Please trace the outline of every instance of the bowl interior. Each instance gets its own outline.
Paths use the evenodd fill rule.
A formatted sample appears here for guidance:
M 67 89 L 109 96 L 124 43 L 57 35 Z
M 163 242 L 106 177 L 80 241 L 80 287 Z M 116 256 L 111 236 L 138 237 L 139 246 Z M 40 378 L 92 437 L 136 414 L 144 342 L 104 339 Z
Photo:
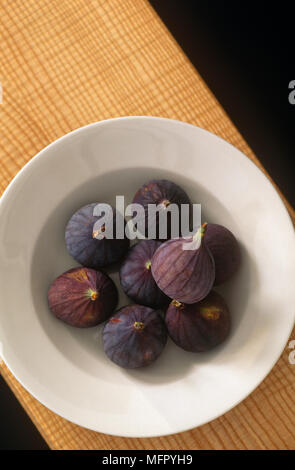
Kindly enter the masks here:
M 290 284 L 294 271 L 294 241 L 290 221 L 277 194 L 261 172 L 241 153 L 220 139 L 200 129 L 174 121 L 152 118 L 128 118 L 109 121 L 86 127 L 61 139 L 44 150 L 20 174 L 5 194 L 1 204 L 0 255 L 2 269 L 0 276 L 0 338 L 5 360 L 19 379 L 39 400 L 64 417 L 84 426 L 107 433 L 134 436 L 148 436 L 177 432 L 203 423 L 223 413 L 247 395 L 263 378 L 277 359 L 288 337 L 294 318 L 289 306 L 294 298 Z M 61 323 L 50 314 L 47 303 L 47 293 L 50 283 L 61 273 L 77 264 L 66 251 L 64 236 L 65 225 L 75 210 L 90 202 L 105 202 L 115 205 L 115 196 L 124 195 L 127 205 L 140 185 L 152 178 L 169 178 L 184 188 L 193 202 L 202 204 L 202 221 L 219 223 L 231 229 L 240 242 L 242 251 L 242 266 L 235 278 L 217 289 L 226 299 L 232 313 L 233 326 L 230 337 L 223 345 L 207 354 L 192 354 L 181 350 L 170 341 L 160 358 L 151 366 L 143 370 L 129 371 L 118 368 L 104 355 L 101 340 L 101 327 L 79 330 Z M 108 272 L 119 287 L 117 267 L 112 267 Z M 129 301 L 120 289 L 120 306 Z
M 203 220 L 217 221 L 213 211 L 218 211 L 220 218 L 228 226 L 235 227 L 231 216 L 223 206 L 203 188 L 192 180 L 178 175 L 174 172 L 147 167 L 123 169 L 100 175 L 74 189 L 72 193 L 68 194 L 49 216 L 37 238 L 32 258 L 31 279 L 32 298 L 34 303 L 34 308 L 44 332 L 55 346 L 65 356 L 84 372 L 97 376 L 98 358 L 109 366 L 109 361 L 104 357 L 100 339 L 102 327 L 80 330 L 60 323 L 52 315 L 48 314 L 47 297 L 47 291 L 52 281 L 60 274 L 70 268 L 78 265 L 67 252 L 65 248 L 64 234 L 66 225 L 73 212 L 82 205 L 92 202 L 106 202 L 114 206 L 115 202 L 114 187 L 117 195 L 124 195 L 126 204 L 130 203 L 139 186 L 150 179 L 163 177 L 177 182 L 190 193 L 193 201 L 201 203 L 203 208 Z M 250 271 L 252 271 L 251 279 L 255 282 L 255 265 L 251 263 L 249 253 L 242 245 L 243 265 L 236 277 L 225 286 L 217 289 L 221 292 L 227 291 L 226 296 L 234 311 L 232 332 L 232 336 L 243 315 L 248 297 L 246 289 L 241 290 L 241 286 L 250 286 Z M 196 360 L 195 355 L 185 354 L 180 358 L 181 350 L 172 344 L 168 347 L 175 352 L 173 359 L 174 367 L 169 367 L 165 370 L 157 365 L 143 371 L 142 380 L 165 382 L 168 374 L 170 380 L 176 380 L 184 374 L 191 362 Z M 117 285 L 120 296 L 118 308 L 131 302 L 120 287 L 120 283 L 118 274 L 119 264 L 105 269 Z M 198 360 L 207 361 L 207 355 L 203 354 Z M 135 371 L 134 376 L 141 375 L 141 371 Z M 210 356 L 218 354 L 216 350 L 208 355 Z M 238 301 L 235 300 L 235 292 L 238 296 Z M 210 198 L 211 204 L 206 203 Z

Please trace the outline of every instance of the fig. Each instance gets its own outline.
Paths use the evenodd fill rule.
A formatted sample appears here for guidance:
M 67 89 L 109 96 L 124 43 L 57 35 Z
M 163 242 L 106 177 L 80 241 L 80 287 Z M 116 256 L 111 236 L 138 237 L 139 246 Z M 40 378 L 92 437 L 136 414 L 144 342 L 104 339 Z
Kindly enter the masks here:
M 149 307 L 137 305 L 131 305 L 122 308 L 113 316 L 109 320 L 104 326 L 102 335 L 103 339 L 104 350 L 107 356 L 115 363 L 121 367 L 126 368 L 137 368 L 147 366 L 157 359 L 162 352 L 167 341 L 167 330 L 163 319 L 160 312 Z
M 236 272 L 240 266 L 241 256 L 239 244 L 231 231 L 221 225 L 208 223 L 205 238 L 205 243 L 209 249 L 213 256 L 215 264 L 215 285 L 221 284 L 229 280 Z
M 57 318 L 70 325 L 82 328 L 91 327 L 99 324 L 110 317 L 117 305 L 118 301 L 118 294 L 117 289 L 113 281 L 104 273 L 83 267 L 77 267 L 69 270 L 62 274 L 51 284 L 48 294 L 48 301 L 50 309 Z
M 67 225 L 65 234 L 65 238 L 67 249 L 71 256 L 77 261 L 84 266 L 95 269 L 101 268 L 117 262 L 125 255 L 129 247 L 130 241 L 125 235 L 125 230 L 122 239 L 116 237 L 116 210 L 111 208 L 112 212 L 108 216 L 112 218 L 113 232 L 113 238 L 108 238 L 105 229 L 103 222 L 98 230 L 95 226 L 101 218 L 94 215 L 94 211 L 98 203 L 93 203 L 85 206 L 80 209 L 72 216 Z M 122 216 L 123 228 L 125 225 L 125 221 Z
M 142 240 L 131 248 L 128 252 L 120 270 L 120 279 L 122 288 L 126 295 L 132 299 L 136 303 L 151 307 L 156 309 L 168 305 L 170 299 L 160 290 L 155 281 L 151 272 L 151 261 L 154 254 L 157 249 L 161 244 L 161 241 L 151 240 Z
M 208 248 L 204 242 L 204 236 L 208 225 L 204 223 L 193 236 L 185 238 L 174 239 L 164 242 L 156 251 L 152 259 L 152 274 L 159 288 L 169 297 L 188 304 L 193 304 L 205 298 L 210 291 L 214 283 L 215 275 L 214 259 Z
M 228 335 L 230 330 L 230 314 L 225 301 L 222 296 L 212 290 L 207 297 L 198 303 L 192 304 L 185 304 L 175 300 L 171 302 L 166 313 L 165 320 L 169 335 L 175 343 L 186 351 L 195 352 L 199 352 L 208 351 L 224 341 Z
M 190 199 L 183 189 L 173 182 L 165 179 L 158 180 L 152 180 L 144 184 L 136 193 L 133 199 L 133 204 L 138 204 L 142 205 L 144 209 L 145 237 L 147 238 L 149 234 L 149 226 L 154 226 L 155 231 L 154 236 L 149 238 L 166 240 L 171 238 L 172 232 L 171 215 L 168 210 L 168 209 L 171 204 L 177 204 L 179 211 L 179 225 L 178 229 L 179 231 L 178 236 L 181 236 L 181 204 L 187 204 L 191 206 Z M 167 232 L 166 237 L 161 237 L 159 229 L 159 212 L 153 217 L 149 217 L 148 206 L 151 204 L 157 205 L 160 211 L 167 212 Z

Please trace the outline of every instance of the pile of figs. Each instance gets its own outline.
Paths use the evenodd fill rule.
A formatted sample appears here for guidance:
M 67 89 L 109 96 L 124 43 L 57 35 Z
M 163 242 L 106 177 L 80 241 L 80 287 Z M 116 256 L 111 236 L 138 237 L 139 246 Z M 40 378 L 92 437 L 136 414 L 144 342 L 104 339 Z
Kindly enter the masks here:
M 149 239 L 146 231 L 137 243 L 130 247 L 130 241 L 125 234 L 120 238 L 108 238 L 104 225 L 97 224 L 99 219 L 94 210 L 97 203 L 88 204 L 74 213 L 66 226 L 65 239 L 68 252 L 81 266 L 69 270 L 59 276 L 51 285 L 48 292 L 48 301 L 51 312 L 60 320 L 72 326 L 82 328 L 93 327 L 105 322 L 102 331 L 103 346 L 106 354 L 114 363 L 124 368 L 137 368 L 151 364 L 161 355 L 169 336 L 178 347 L 191 352 L 205 352 L 222 343 L 229 336 L 231 321 L 229 309 L 223 297 L 212 289 L 231 279 L 238 270 L 241 259 L 239 244 L 232 232 L 223 226 L 212 223 L 204 223 L 189 236 L 172 238 L 171 227 L 168 220 L 166 239 L 160 234 L 158 216 L 148 221 L 148 206 L 155 203 L 163 212 L 173 203 L 180 207 L 184 204 L 191 205 L 190 199 L 182 188 L 169 180 L 150 180 L 136 192 L 133 202 L 142 206 L 146 225 L 154 224 L 154 237 Z M 131 303 L 116 311 L 118 300 L 117 287 L 106 271 L 111 265 L 112 270 L 118 266 L 121 287 Z M 116 210 L 112 209 L 113 231 L 115 235 Z

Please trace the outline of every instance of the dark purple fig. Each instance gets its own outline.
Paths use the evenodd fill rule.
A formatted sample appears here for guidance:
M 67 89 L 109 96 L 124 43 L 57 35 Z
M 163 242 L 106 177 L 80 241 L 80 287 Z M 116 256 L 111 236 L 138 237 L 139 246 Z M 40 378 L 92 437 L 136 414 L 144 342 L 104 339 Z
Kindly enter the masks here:
M 113 238 L 109 238 L 107 234 L 103 223 L 98 228 L 100 217 L 93 215 L 98 203 L 93 203 L 85 206 L 80 209 L 72 216 L 67 225 L 65 235 L 66 245 L 68 251 L 74 259 L 84 266 L 96 269 L 118 262 L 124 256 L 128 249 L 130 243 L 123 232 L 124 238 L 116 238 L 116 217 L 120 218 L 123 228 L 125 227 L 125 223 L 124 219 L 121 215 L 117 214 L 115 209 L 111 208 L 109 215 L 113 229 Z
M 143 185 L 136 193 L 133 199 L 133 204 L 139 204 L 143 206 L 145 215 L 144 224 L 145 222 L 145 237 L 149 237 L 149 225 L 155 228 L 155 236 L 149 238 L 166 240 L 171 238 L 172 234 L 171 214 L 169 212 L 169 206 L 173 204 L 177 205 L 179 212 L 178 237 L 181 235 L 181 204 L 185 204 L 191 206 L 191 203 L 189 198 L 183 189 L 173 182 L 163 179 L 159 180 L 152 180 Z M 167 212 L 167 236 L 160 236 L 159 227 L 159 220 L 160 222 L 159 212 L 153 217 L 149 216 L 148 205 L 157 205 L 160 211 L 164 213 Z
M 235 237 L 229 229 L 217 224 L 212 224 L 208 223 L 205 238 L 205 243 L 212 254 L 215 262 L 215 286 L 223 283 L 230 279 L 236 272 L 240 266 L 241 256 L 239 245 Z
M 118 294 L 116 286 L 110 278 L 104 273 L 87 268 L 78 267 L 69 270 L 58 277 L 51 285 L 48 294 L 48 298 L 49 306 L 53 314 L 59 319 L 70 325 L 82 328 L 91 327 L 99 324 L 109 318 L 118 303 Z
M 207 225 L 205 222 L 192 237 L 186 238 L 173 239 L 164 243 L 158 248 L 153 257 L 151 267 L 153 276 L 158 286 L 168 297 L 173 298 L 185 303 L 192 304 L 201 300 L 209 293 L 213 285 L 215 277 L 215 270 L 213 257 L 209 250 L 204 242 L 204 237 Z
M 151 260 L 157 248 L 161 245 L 161 241 L 149 240 L 141 241 L 130 249 L 120 269 L 120 277 L 121 285 L 125 294 L 129 297 L 136 303 L 157 309 L 168 305 L 170 299 L 159 289 L 151 273 Z
M 194 352 L 199 352 L 208 351 L 224 341 L 228 335 L 230 330 L 230 314 L 227 306 L 222 296 L 213 291 L 206 298 L 199 302 L 194 304 L 186 304 L 173 300 L 167 310 L 165 319 L 169 335 L 176 344 L 187 351 Z
M 102 336 L 103 340 L 104 350 L 108 357 L 115 363 L 121 367 L 126 368 L 137 368 L 149 365 L 156 360 L 162 352 L 167 341 L 167 332 L 165 324 L 160 312 L 144 306 L 136 305 L 130 305 L 121 309 L 113 316 L 109 320 L 104 327 Z

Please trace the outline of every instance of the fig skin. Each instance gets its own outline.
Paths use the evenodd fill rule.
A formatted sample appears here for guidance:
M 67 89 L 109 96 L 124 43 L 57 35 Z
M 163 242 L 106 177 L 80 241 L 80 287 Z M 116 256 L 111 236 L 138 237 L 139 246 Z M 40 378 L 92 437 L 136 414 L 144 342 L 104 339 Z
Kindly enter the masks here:
M 100 218 L 93 215 L 94 208 L 99 203 L 91 203 L 76 211 L 70 219 L 67 225 L 65 233 L 65 238 L 67 249 L 71 256 L 82 265 L 90 268 L 97 269 L 113 264 L 121 260 L 129 248 L 130 242 L 126 237 L 123 239 L 108 239 L 105 237 L 102 239 L 95 238 L 94 225 Z M 115 238 L 116 230 L 116 211 L 113 207 L 113 233 Z
M 75 327 L 84 328 L 95 326 L 101 323 L 111 316 L 117 305 L 118 301 L 118 294 L 117 289 L 113 281 L 104 273 L 88 268 L 82 267 L 78 267 L 65 272 L 61 275 L 51 284 L 48 294 L 48 301 L 51 312 L 59 319 L 68 324 Z
M 206 298 L 199 302 L 194 304 L 184 304 L 174 300 L 170 304 L 166 313 L 165 320 L 169 335 L 178 346 L 187 351 L 194 352 L 203 352 L 208 351 L 225 341 L 230 331 L 230 314 L 226 303 L 222 296 L 212 291 Z
M 140 188 L 139 188 L 134 197 L 132 203 L 140 204 L 144 207 L 145 213 L 145 237 L 148 238 L 148 204 L 152 204 L 161 205 L 164 211 L 171 204 L 176 204 L 181 210 L 181 204 L 189 204 L 191 208 L 191 202 L 185 191 L 178 185 L 171 181 L 163 179 L 153 180 L 146 183 Z M 168 212 L 167 223 L 167 236 L 164 240 L 171 239 L 171 225 L 169 213 Z M 156 229 L 156 235 L 153 239 L 160 239 L 159 228 L 159 217 L 158 213 L 155 221 Z M 181 228 L 181 217 L 179 217 L 179 237 L 181 234 L 180 230 Z
M 241 254 L 239 245 L 235 237 L 231 231 L 221 225 L 208 223 L 205 238 L 205 243 L 212 254 L 215 262 L 215 285 L 221 284 L 232 278 L 239 268 L 241 261 Z
M 157 359 L 162 352 L 167 342 L 167 330 L 163 319 L 160 312 L 151 308 L 139 305 L 131 305 L 122 308 L 113 316 L 109 320 L 104 326 L 102 335 L 105 354 L 115 363 L 119 366 L 124 368 L 131 369 L 145 367 L 149 365 Z
M 204 223 L 193 237 L 174 239 L 168 241 L 164 243 L 158 248 L 153 257 L 151 267 L 153 276 L 159 288 L 169 297 L 184 303 L 191 304 L 198 302 L 207 296 L 212 288 L 215 277 L 215 269 L 213 256 L 204 242 L 204 235 L 208 224 Z
M 151 261 L 154 254 L 157 249 L 161 244 L 161 241 L 151 240 L 143 240 L 131 248 L 121 266 L 120 273 L 120 279 L 122 288 L 126 295 L 132 299 L 135 303 L 151 307 L 155 309 L 168 306 L 170 299 L 158 287 L 153 277 L 151 270 Z

